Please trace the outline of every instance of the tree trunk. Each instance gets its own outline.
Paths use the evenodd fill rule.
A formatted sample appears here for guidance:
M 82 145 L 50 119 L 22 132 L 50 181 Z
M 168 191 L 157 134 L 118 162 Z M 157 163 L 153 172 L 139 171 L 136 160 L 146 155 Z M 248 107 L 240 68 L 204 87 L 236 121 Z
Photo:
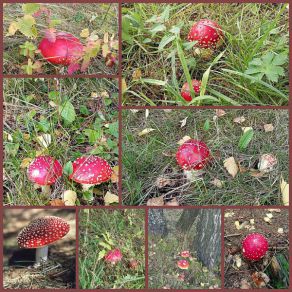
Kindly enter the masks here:
M 201 209 L 200 211 L 199 218 L 197 223 L 196 234 L 192 245 L 192 249 L 196 251 L 198 259 L 207 267 L 212 269 L 220 265 L 221 249 L 221 214 L 220 210 L 214 209 Z
M 185 209 L 179 219 L 176 226 L 179 231 L 187 233 L 194 223 L 197 217 L 200 212 L 200 209 Z
M 163 237 L 165 237 L 168 233 L 166 220 L 162 209 L 150 209 L 149 212 L 149 218 L 148 220 L 149 224 L 148 226 L 149 230 L 149 234 L 153 235 L 157 235 Z

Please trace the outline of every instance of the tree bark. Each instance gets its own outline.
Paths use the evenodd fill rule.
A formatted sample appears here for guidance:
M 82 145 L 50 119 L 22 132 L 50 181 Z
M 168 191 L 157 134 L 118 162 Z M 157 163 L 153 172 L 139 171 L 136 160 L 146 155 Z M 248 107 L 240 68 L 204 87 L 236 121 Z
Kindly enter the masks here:
M 157 235 L 163 237 L 165 237 L 168 233 L 166 220 L 162 209 L 150 209 L 149 212 L 149 218 L 148 220 L 149 224 L 148 226 L 149 234 L 153 235 Z
M 176 225 L 177 229 L 182 232 L 187 233 L 190 229 L 191 228 L 200 212 L 200 209 L 185 209 L 179 219 Z

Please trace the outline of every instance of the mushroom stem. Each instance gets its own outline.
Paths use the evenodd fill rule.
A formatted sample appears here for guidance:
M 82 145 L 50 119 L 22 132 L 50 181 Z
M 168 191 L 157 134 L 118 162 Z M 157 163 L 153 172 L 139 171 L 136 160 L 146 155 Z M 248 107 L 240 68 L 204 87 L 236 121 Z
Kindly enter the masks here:
M 90 187 L 94 186 L 91 184 L 82 184 L 82 187 L 83 191 L 87 191 L 91 188 Z
M 38 265 L 42 263 L 43 262 L 47 261 L 48 257 L 48 246 L 44 246 L 44 247 L 37 248 L 36 251 L 36 260 L 35 265 Z
M 50 185 L 43 185 L 42 187 L 41 185 L 42 193 L 49 196 L 50 194 L 51 196 L 51 190 Z

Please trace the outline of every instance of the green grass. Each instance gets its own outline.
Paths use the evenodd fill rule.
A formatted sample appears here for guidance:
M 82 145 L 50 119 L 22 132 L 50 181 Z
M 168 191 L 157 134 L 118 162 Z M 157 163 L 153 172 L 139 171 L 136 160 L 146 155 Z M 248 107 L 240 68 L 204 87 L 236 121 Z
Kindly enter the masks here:
M 112 167 L 118 164 L 118 119 L 117 102 L 118 92 L 116 79 L 63 79 L 4 79 L 4 171 L 5 175 L 4 182 L 4 204 L 11 205 L 46 205 L 53 199 L 61 199 L 64 190 L 75 190 L 79 196 L 76 204 L 83 204 L 98 205 L 103 204 L 103 197 L 107 191 L 117 194 L 117 184 L 109 182 L 100 185 L 88 192 L 83 192 L 79 184 L 72 182 L 66 174 L 52 186 L 52 195 L 48 196 L 41 194 L 39 189 L 34 189 L 34 185 L 28 180 L 26 172 L 28 163 L 40 154 L 53 156 L 64 166 L 68 161 L 72 161 L 83 155 L 98 155 L 109 161 Z M 38 142 L 38 136 L 50 135 L 51 141 L 47 148 L 42 144 Z M 69 104 L 74 108 L 74 112 L 65 112 L 62 107 Z
M 89 28 L 89 33 L 96 32 L 100 39 L 103 39 L 104 34 L 108 32 L 111 37 L 114 33 L 116 40 L 118 37 L 118 4 L 94 3 L 90 3 L 74 4 L 70 3 L 58 4 L 50 4 L 46 3 L 42 6 L 51 10 L 51 18 L 60 21 L 60 24 L 56 25 L 56 30 L 70 33 L 79 38 L 85 43 L 85 38 L 80 37 L 81 30 Z M 45 16 L 36 17 L 36 25 L 38 32 L 37 38 L 33 39 L 29 39 L 19 32 L 12 36 L 7 36 L 8 29 L 11 23 L 17 19 L 23 17 L 22 4 L 16 3 L 4 5 L 3 21 L 4 26 L 3 70 L 4 74 L 25 74 L 21 66 L 27 63 L 27 59 L 19 54 L 19 46 L 25 43 L 25 41 L 31 41 L 37 48 L 39 43 L 44 35 L 44 30 L 48 27 Z M 99 53 L 97 57 L 92 59 L 89 67 L 85 74 L 117 74 L 117 66 L 110 68 L 105 65 L 105 60 Z M 44 62 L 42 68 L 43 74 L 68 74 L 64 68 Z M 37 54 L 34 60 L 43 61 L 42 55 Z
M 81 289 L 108 289 L 112 288 L 141 289 L 145 287 L 144 246 L 144 210 L 91 210 L 80 210 L 79 234 L 80 238 L 79 255 L 79 281 Z M 111 249 L 119 248 L 123 256 L 122 261 L 113 266 L 106 263 L 103 259 L 103 255 Z M 134 269 L 129 267 L 129 262 L 134 259 L 138 262 L 138 266 Z
M 211 204 L 226 205 L 282 205 L 281 195 L 279 187 L 281 176 L 287 181 L 289 176 L 288 141 L 288 112 L 284 110 L 226 110 L 226 115 L 214 120 L 215 110 L 192 110 L 173 110 L 169 113 L 162 110 L 150 110 L 149 118 L 145 119 L 145 111 L 134 113 L 128 110 L 123 111 L 123 155 L 122 159 L 123 169 L 123 203 L 127 205 L 144 205 L 150 198 L 162 195 L 177 197 L 181 205 L 207 205 Z M 210 149 L 213 158 L 210 164 L 204 169 L 205 173 L 192 183 L 187 182 L 175 159 L 175 154 L 179 146 L 177 142 L 186 135 L 204 141 Z M 252 177 L 249 171 L 240 173 L 233 179 L 223 166 L 225 159 L 233 156 L 237 162 L 241 161 L 242 166 L 248 168 L 256 167 L 259 157 L 266 153 L 271 153 L 277 157 L 278 163 L 273 171 L 262 177 Z M 254 135 L 247 148 L 240 150 L 239 142 L 243 132 L 241 127 L 253 127 Z M 157 186 L 157 179 L 164 176 L 174 181 L 174 186 L 169 186 L 160 190 Z M 147 135 L 139 137 L 138 133 L 146 128 L 156 129 Z M 265 132 L 263 126 L 270 123 L 275 127 L 273 132 Z M 246 120 L 240 125 L 233 122 L 234 118 L 244 116 Z M 211 183 L 215 178 L 222 181 L 223 187 L 219 188 Z M 181 128 L 181 121 L 187 117 L 186 127 Z
M 180 96 L 180 89 L 185 82 L 189 80 L 189 76 L 193 79 L 204 80 L 206 87 L 201 90 L 200 97 L 192 101 L 191 105 L 247 105 L 251 104 L 260 105 L 288 105 L 289 91 L 288 56 L 289 52 L 288 43 L 288 13 L 287 4 L 159 4 L 123 4 L 123 73 L 127 86 L 127 90 L 123 96 L 123 105 L 188 105 Z M 192 24 L 200 19 L 208 18 L 217 21 L 221 26 L 225 35 L 223 44 L 219 47 L 208 57 L 196 54 L 194 49 L 187 41 L 187 35 Z M 269 53 L 284 56 L 285 61 L 281 62 L 281 75 L 276 82 L 272 76 L 264 76 L 259 80 L 245 73 L 251 61 L 262 57 Z M 274 73 L 276 69 L 270 69 L 265 65 L 262 69 L 270 74 Z M 141 69 L 141 78 L 133 78 L 133 73 Z M 149 84 L 144 82 L 145 79 L 156 80 L 156 84 Z

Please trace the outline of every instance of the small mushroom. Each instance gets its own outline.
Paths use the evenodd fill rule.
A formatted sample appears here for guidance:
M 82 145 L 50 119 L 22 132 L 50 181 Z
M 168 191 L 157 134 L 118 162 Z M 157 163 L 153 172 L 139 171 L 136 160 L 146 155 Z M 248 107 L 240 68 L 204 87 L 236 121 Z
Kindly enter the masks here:
M 207 146 L 204 142 L 197 140 L 193 139 L 189 139 L 183 144 L 179 147 L 176 156 L 177 163 L 185 170 L 199 170 L 203 168 L 207 163 L 210 155 L 210 152 Z
M 58 160 L 50 156 L 37 156 L 31 163 L 28 168 L 27 173 L 29 180 L 34 183 L 38 186 L 41 186 L 42 190 L 43 193 L 49 195 L 51 192 L 50 185 L 54 184 L 57 179 L 61 176 L 62 176 L 62 167 Z
M 111 167 L 109 163 L 104 159 L 97 156 L 93 156 L 85 157 L 85 156 L 76 159 L 72 164 L 73 166 L 73 171 L 69 178 L 82 185 L 83 190 L 88 190 L 92 186 L 100 184 L 109 180 L 113 172 Z
M 122 255 L 121 251 L 119 251 L 121 250 L 117 248 L 113 250 L 111 250 L 105 255 L 104 259 L 106 262 L 112 264 L 110 265 L 114 265 L 121 261 L 123 256 Z
M 190 257 L 190 252 L 186 250 L 187 251 L 183 251 L 180 253 L 181 257 L 188 258 L 186 257 Z
M 188 269 L 189 267 L 189 262 L 186 260 L 179 260 L 177 263 L 178 268 L 183 269 Z
M 19 247 L 28 249 L 32 248 L 36 248 L 36 256 L 35 267 L 39 266 L 43 262 L 48 261 L 48 246 L 62 238 L 69 232 L 70 228 L 69 224 L 63 219 L 58 217 L 52 216 L 47 216 L 35 219 L 28 224 L 18 235 L 17 240 Z
M 188 82 L 187 82 L 183 84 L 181 91 L 181 95 L 185 100 L 189 102 L 192 101 L 192 97 L 190 92 L 190 88 Z M 192 86 L 194 90 L 195 94 L 199 94 L 200 92 L 201 82 L 195 79 L 193 80 L 192 81 Z
M 211 48 L 216 48 L 216 45 L 217 47 L 219 40 L 223 38 L 223 33 L 222 29 L 219 25 L 219 24 L 214 21 L 207 19 L 202 19 L 193 25 L 188 35 L 188 40 L 191 41 L 195 41 L 199 42 L 197 44 L 199 47 L 208 49 Z
M 67 66 L 75 62 L 76 63 L 83 53 L 83 46 L 79 39 L 75 37 L 71 34 L 63 32 L 58 32 L 54 41 L 47 38 L 43 38 L 40 43 L 38 48 L 45 59 L 49 62 L 56 65 L 62 65 Z
M 266 253 L 268 249 L 268 242 L 266 238 L 261 234 L 259 233 L 252 233 L 248 235 L 247 235 L 242 242 L 242 249 L 243 255 L 246 259 L 254 261 L 257 261 L 261 259 Z

